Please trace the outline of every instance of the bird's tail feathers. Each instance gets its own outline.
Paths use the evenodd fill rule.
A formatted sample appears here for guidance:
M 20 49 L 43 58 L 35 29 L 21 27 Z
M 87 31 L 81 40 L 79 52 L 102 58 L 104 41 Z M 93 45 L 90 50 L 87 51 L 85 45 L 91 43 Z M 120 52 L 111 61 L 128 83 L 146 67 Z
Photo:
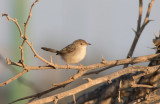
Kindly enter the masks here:
M 55 53 L 59 54 L 58 53 L 60 52 L 54 49 L 43 47 L 40 48 L 43 49 L 43 50 Z

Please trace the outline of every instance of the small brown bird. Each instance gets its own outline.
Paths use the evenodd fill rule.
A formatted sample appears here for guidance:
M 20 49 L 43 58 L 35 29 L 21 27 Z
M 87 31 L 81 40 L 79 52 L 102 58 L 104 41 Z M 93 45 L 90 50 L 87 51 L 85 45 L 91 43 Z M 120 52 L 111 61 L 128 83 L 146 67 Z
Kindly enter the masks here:
M 85 58 L 86 54 L 86 48 L 88 45 L 92 45 L 91 44 L 86 42 L 85 40 L 79 39 L 77 40 L 76 40 L 71 44 L 67 46 L 61 50 L 60 51 L 53 49 L 44 47 L 40 48 L 43 49 L 43 50 L 51 52 L 56 53 L 56 55 L 60 55 L 65 62 L 66 62 L 68 70 L 69 68 L 69 64 L 75 63 L 78 64 L 78 62 L 79 62 Z

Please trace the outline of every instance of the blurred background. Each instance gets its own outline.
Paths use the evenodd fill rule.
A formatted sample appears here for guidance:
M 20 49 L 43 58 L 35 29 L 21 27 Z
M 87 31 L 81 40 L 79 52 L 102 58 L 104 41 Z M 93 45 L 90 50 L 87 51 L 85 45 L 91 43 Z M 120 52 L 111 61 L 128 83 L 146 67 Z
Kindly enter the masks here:
M 53 58 L 53 62 L 57 64 L 65 64 L 65 62 L 58 56 L 52 53 L 46 52 L 40 49 L 44 46 L 52 48 L 59 50 L 72 42 L 77 39 L 83 39 L 92 44 L 92 45 L 87 48 L 87 55 L 85 59 L 80 63 L 84 65 L 88 65 L 97 63 L 101 61 L 101 55 L 107 60 L 117 60 L 126 58 L 127 54 L 129 50 L 135 35 L 132 29 L 136 29 L 138 16 L 139 0 L 40 0 L 34 7 L 32 12 L 32 16 L 29 22 L 28 27 L 28 33 L 29 41 L 33 42 L 33 46 L 39 55 L 50 61 L 50 56 L 54 57 Z M 5 104 L 21 97 L 22 97 L 40 92 L 50 88 L 52 84 L 64 81 L 72 75 L 77 72 L 74 70 L 39 70 L 37 71 L 31 71 L 24 75 L 20 78 L 3 87 L 0 87 L 0 103 Z M 3 82 L 9 79 L 21 71 L 21 68 L 16 67 L 7 65 L 5 59 L 8 58 L 15 62 L 18 62 L 20 58 L 20 52 L 19 47 L 22 41 L 19 36 L 19 32 L 16 26 L 13 22 L 9 21 L 4 17 L 0 17 L 0 82 Z M 156 0 L 153 5 L 150 15 L 150 20 L 154 20 L 147 25 L 142 34 L 136 48 L 133 56 L 141 56 L 145 55 L 154 54 L 155 50 L 149 48 L 154 48 L 152 41 L 155 32 L 158 35 L 160 28 L 160 1 Z M 34 0 L 16 0 L 12 1 L 8 0 L 0 0 L 0 13 L 4 12 L 8 14 L 13 18 L 17 18 L 20 25 L 23 30 L 23 24 L 27 19 L 30 7 Z M 26 44 L 25 47 L 25 63 L 29 65 L 46 65 L 43 62 L 33 57 L 33 54 L 30 49 Z M 81 79 L 78 80 L 67 86 L 44 96 L 52 95 L 66 90 L 79 85 L 86 82 Z M 94 78 L 106 75 L 121 69 L 122 65 L 105 71 L 97 75 L 92 75 L 89 77 Z M 152 0 L 145 0 L 143 5 L 143 20 L 144 18 L 148 7 L 148 3 Z M 59 102 L 59 104 L 64 104 L 71 101 L 73 97 L 69 97 L 67 101 L 65 99 Z M 15 104 L 20 104 L 24 103 L 23 101 Z M 147 65 L 147 63 L 144 63 L 140 65 Z

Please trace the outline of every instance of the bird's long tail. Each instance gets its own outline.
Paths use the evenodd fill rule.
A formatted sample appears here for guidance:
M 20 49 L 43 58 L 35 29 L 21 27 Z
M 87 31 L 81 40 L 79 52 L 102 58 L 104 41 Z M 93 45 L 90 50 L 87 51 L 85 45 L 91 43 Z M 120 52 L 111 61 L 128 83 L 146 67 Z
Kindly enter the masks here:
M 54 49 L 43 47 L 40 48 L 43 49 L 43 50 L 55 53 L 59 54 L 59 51 L 58 51 Z

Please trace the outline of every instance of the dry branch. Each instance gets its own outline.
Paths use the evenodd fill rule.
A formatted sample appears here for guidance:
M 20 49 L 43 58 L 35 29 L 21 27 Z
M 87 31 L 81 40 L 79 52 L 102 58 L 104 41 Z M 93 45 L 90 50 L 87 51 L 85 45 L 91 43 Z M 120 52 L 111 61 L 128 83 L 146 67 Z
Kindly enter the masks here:
M 130 49 L 128 53 L 127 58 L 133 57 L 132 56 L 134 51 L 140 36 L 141 36 L 142 32 L 147 24 L 149 23 L 149 17 L 152 6 L 155 0 L 151 0 L 151 1 L 148 6 L 148 8 L 144 21 L 142 25 L 141 26 L 142 14 L 143 8 L 142 10 L 143 6 L 142 8 L 143 4 L 143 0 L 139 0 L 139 14 L 137 26 L 137 30 L 135 32 L 135 37 Z M 129 64 L 125 64 L 127 65 L 124 65 L 124 68 L 128 67 Z
M 148 55 L 139 57 L 135 57 L 126 59 L 119 60 L 109 61 L 103 61 L 103 63 L 100 63 L 87 66 L 84 66 L 84 70 L 80 69 L 82 68 L 79 66 L 74 66 L 70 65 L 70 69 L 74 69 L 81 70 L 79 73 L 80 74 L 76 74 L 68 79 L 66 84 L 66 82 L 64 83 L 63 81 L 63 85 L 64 87 L 67 83 L 68 84 L 84 75 L 84 74 L 86 75 L 98 73 L 102 71 L 104 71 L 104 69 L 92 72 L 86 73 L 89 71 L 94 70 L 100 68 L 106 67 L 105 70 L 109 67 L 109 68 L 112 67 L 120 65 L 129 64 L 134 64 L 138 63 L 145 62 L 149 61 L 159 56 L 160 54 L 159 52 L 158 54 Z M 25 66 L 25 70 L 29 71 L 31 70 L 35 70 L 50 69 L 54 69 L 54 67 L 50 66 Z M 67 65 L 58 65 L 54 64 L 55 68 L 60 69 L 66 69 L 67 67 Z M 7 58 L 8 64 L 16 65 L 21 67 L 24 66 L 20 63 L 16 63 L 12 62 L 8 59 Z M 3 86 L 7 84 L 2 84 L 7 82 L 2 82 L 4 83 L 0 83 L 0 86 Z M 13 78 L 13 79 L 17 78 L 21 76 L 16 76 L 14 77 Z M 59 85 L 62 86 L 62 83 Z M 23 72 L 22 74 L 24 74 Z M 33 50 L 33 47 L 32 48 Z
M 142 14 L 143 10 L 142 12 L 143 8 L 142 9 L 143 5 L 143 0 L 139 0 L 139 14 L 137 26 L 137 31 L 139 29 L 141 25 Z
M 136 99 L 142 98 L 144 96 L 148 95 L 148 92 L 157 91 L 154 89 L 159 89 L 159 88 L 152 84 L 152 79 L 149 78 L 152 77 L 156 77 L 156 81 L 155 79 L 153 82 L 160 82 L 158 81 L 160 77 L 159 75 L 158 78 L 154 73 L 150 74 L 145 73 L 137 72 L 133 74 L 127 74 L 120 78 L 120 77 L 113 80 L 112 79 L 112 83 L 106 83 L 101 86 L 100 86 L 94 90 L 87 93 L 85 92 L 83 95 L 79 96 L 76 100 L 77 104 L 82 104 L 91 100 L 101 104 L 102 101 L 104 103 L 103 99 L 104 101 L 105 99 L 105 104 L 115 104 L 116 101 L 118 101 L 118 94 L 119 90 L 118 90 L 120 86 L 119 87 L 119 83 L 121 80 L 123 84 L 121 84 L 121 101 L 125 102 L 127 104 L 130 102 L 135 100 Z M 157 75 L 160 73 L 159 67 L 156 72 L 158 72 Z M 74 104 L 73 101 L 72 103 L 68 103 L 70 104 Z M 149 81 L 145 82 L 146 80 L 151 80 Z M 141 78 L 144 77 L 143 79 Z
M 97 71 L 86 73 L 89 71 L 97 69 L 101 67 L 112 67 L 114 66 L 121 65 L 129 63 L 136 63 L 145 62 L 151 60 L 156 57 L 160 55 L 160 54 L 152 54 L 154 55 L 149 55 L 145 56 L 137 57 L 126 59 L 121 60 L 109 61 L 105 61 L 104 64 L 100 63 L 87 66 L 84 66 L 84 69 L 86 70 L 82 70 L 80 66 L 72 66 L 71 64 L 70 68 L 73 69 L 79 69 L 80 71 L 69 78 L 65 81 L 60 83 L 54 84 L 52 88 L 49 89 L 39 93 L 25 97 L 18 99 L 12 102 L 15 102 L 26 99 L 33 98 L 38 98 L 45 94 L 46 94 L 54 90 L 64 87 L 70 83 L 81 77 L 86 74 L 89 75 L 89 74 L 93 74 L 97 73 Z M 26 66 L 27 70 L 35 70 L 50 69 L 54 67 L 49 66 Z M 68 67 L 65 65 L 56 65 L 55 64 L 56 68 L 61 69 L 65 69 Z M 106 63 L 106 66 L 105 65 Z
M 107 82 L 108 80 L 112 80 L 126 74 L 130 73 L 134 73 L 138 71 L 140 72 L 144 72 L 146 74 L 151 74 L 158 70 L 160 66 L 149 67 L 137 66 L 131 66 L 133 67 L 129 67 L 113 73 L 113 74 L 108 75 L 103 77 L 98 78 L 88 82 L 89 83 L 86 83 L 77 87 L 72 89 L 65 92 L 60 93 L 49 97 L 43 98 L 39 100 L 34 101 L 28 104 L 39 104 L 48 103 L 54 101 L 56 99 L 58 99 L 59 100 L 64 98 L 68 96 L 74 95 L 78 93 L 91 87 L 101 83 Z M 145 86 L 140 86 L 143 87 Z M 138 87 L 140 87 L 139 85 Z
M 15 80 L 21 76 L 28 71 L 26 70 L 24 70 L 12 78 L 2 83 L 0 83 L 0 86 L 4 86 L 11 82 Z
M 2 16 L 6 16 L 7 19 L 13 21 L 16 25 L 18 28 L 20 33 L 20 37 L 23 37 L 23 33 L 18 22 L 16 18 L 14 19 L 11 18 L 7 15 L 9 14 L 2 13 Z

